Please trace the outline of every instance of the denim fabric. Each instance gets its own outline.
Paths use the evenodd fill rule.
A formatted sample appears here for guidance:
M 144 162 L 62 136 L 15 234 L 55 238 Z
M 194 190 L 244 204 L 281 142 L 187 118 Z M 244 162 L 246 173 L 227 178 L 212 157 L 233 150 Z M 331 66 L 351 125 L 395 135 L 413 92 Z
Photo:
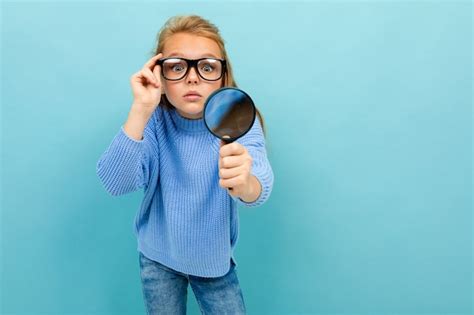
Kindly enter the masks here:
M 170 315 L 186 314 L 188 283 L 190 284 L 200 308 L 202 314 L 246 314 L 245 306 L 240 286 L 238 280 L 235 265 L 231 259 L 231 268 L 226 275 L 214 278 L 207 278 L 189 275 L 176 271 L 158 262 L 151 260 L 139 252 L 140 273 L 145 306 L 148 314 L 172 314 Z

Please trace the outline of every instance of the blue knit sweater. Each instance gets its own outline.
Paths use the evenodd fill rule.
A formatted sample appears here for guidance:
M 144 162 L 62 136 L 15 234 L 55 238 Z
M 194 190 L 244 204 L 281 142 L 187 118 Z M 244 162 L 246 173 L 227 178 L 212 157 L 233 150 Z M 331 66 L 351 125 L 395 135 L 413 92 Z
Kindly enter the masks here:
M 147 123 L 142 140 L 134 140 L 126 134 L 122 126 L 98 161 L 96 167 L 97 174 L 106 190 L 113 196 L 122 195 L 144 188 L 144 197 L 135 217 L 133 231 L 137 238 L 138 250 L 148 257 L 182 273 L 204 277 L 217 277 L 226 274 L 230 267 L 230 258 L 237 265 L 233 253 L 239 233 L 238 203 L 247 207 L 255 207 L 261 205 L 269 198 L 273 185 L 273 172 L 267 157 L 261 124 L 257 116 L 250 131 L 236 141 L 247 149 L 253 160 L 251 173 L 260 181 L 262 188 L 261 194 L 254 202 L 248 203 L 229 194 L 226 189 L 219 185 L 218 161 L 219 157 L 220 141 L 207 130 L 203 119 L 192 120 L 181 116 L 175 109 L 166 109 L 159 105 Z

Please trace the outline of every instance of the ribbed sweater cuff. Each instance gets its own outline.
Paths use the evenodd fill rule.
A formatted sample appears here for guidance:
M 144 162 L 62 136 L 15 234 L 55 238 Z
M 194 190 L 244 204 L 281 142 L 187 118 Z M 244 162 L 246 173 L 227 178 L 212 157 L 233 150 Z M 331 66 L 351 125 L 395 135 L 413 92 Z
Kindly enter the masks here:
M 251 202 L 247 202 L 237 197 L 232 197 L 234 200 L 242 204 L 247 207 L 257 207 L 263 204 L 268 199 L 271 192 L 272 187 L 273 183 L 273 177 L 271 172 L 267 172 L 265 173 L 261 173 L 251 174 L 253 175 L 257 178 L 260 183 L 262 188 L 259 196 L 255 201 Z

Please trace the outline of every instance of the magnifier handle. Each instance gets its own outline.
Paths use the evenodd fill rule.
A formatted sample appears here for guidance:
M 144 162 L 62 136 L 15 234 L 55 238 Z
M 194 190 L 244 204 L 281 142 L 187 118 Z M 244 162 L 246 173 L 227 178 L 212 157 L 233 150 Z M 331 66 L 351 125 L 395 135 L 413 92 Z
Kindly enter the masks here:
M 232 142 L 233 142 L 233 140 L 229 138 L 225 138 L 228 136 L 225 136 L 221 138 L 221 140 L 224 144 L 228 144 Z M 231 191 L 234 189 L 231 187 L 229 187 L 228 190 Z

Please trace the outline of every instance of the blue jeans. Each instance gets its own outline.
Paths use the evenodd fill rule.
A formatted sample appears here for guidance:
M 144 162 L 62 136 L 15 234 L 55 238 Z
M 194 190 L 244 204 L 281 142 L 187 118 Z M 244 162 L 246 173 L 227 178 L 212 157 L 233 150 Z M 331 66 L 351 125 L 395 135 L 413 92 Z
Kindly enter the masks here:
M 200 308 L 202 314 L 245 314 L 246 312 L 244 301 L 238 280 L 234 263 L 232 262 L 229 272 L 224 276 L 213 278 L 207 278 L 189 275 L 176 271 L 158 262 L 151 260 L 139 252 L 140 273 L 145 304 L 148 314 L 186 314 L 188 282 L 190 284 Z

